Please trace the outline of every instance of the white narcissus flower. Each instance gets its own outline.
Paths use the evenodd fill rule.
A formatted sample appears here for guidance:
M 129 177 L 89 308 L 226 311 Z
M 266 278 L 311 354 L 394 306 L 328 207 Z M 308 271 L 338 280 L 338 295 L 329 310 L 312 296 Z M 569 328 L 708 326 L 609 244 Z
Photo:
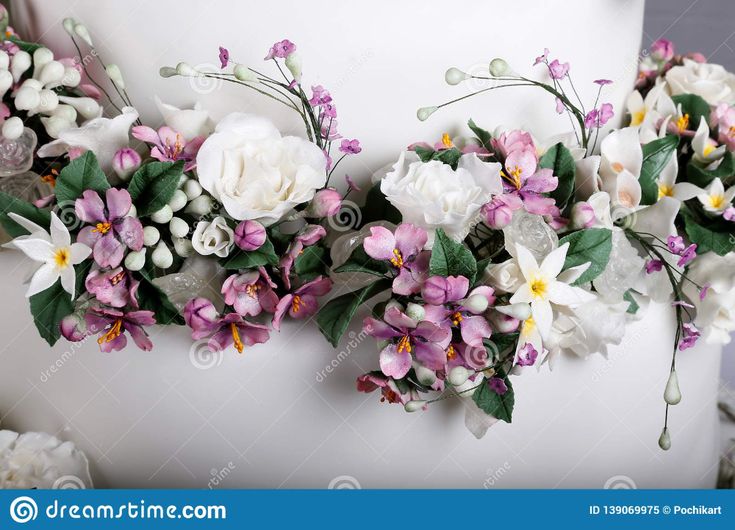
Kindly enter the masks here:
M 224 217 L 219 216 L 210 221 L 199 221 L 192 236 L 192 245 L 195 251 L 203 256 L 214 254 L 219 257 L 226 257 L 230 252 L 234 244 L 235 237 L 234 232 L 228 225 Z
M 672 95 L 693 94 L 700 96 L 710 105 L 716 105 L 722 101 L 732 105 L 735 101 L 735 76 L 720 65 L 708 63 L 701 63 L 685 58 L 682 65 L 673 67 L 666 73 L 665 78 L 669 85 Z
M 703 192 L 697 196 L 705 211 L 711 214 L 717 215 L 721 215 L 723 211 L 729 207 L 735 195 L 735 185 L 725 190 L 722 182 L 719 178 L 715 178 Z
M 464 239 L 470 229 L 480 221 L 480 209 L 495 195 L 502 193 L 501 164 L 482 162 L 474 153 L 462 155 L 456 170 L 440 161 L 421 162 L 416 153 L 404 152 L 392 169 L 381 181 L 381 190 L 389 202 L 401 212 L 404 221 L 426 229 L 429 233 L 432 242 L 435 229 L 442 228 L 448 236 L 458 241 Z
M 606 192 L 610 195 L 613 206 L 620 206 L 632 210 L 639 206 L 642 193 L 639 181 L 643 155 L 638 132 L 635 128 L 628 127 L 611 132 L 601 143 L 599 175 L 601 180 L 601 190 Z
M 693 159 L 702 164 L 709 165 L 721 159 L 725 154 L 727 150 L 727 145 L 718 146 L 716 141 L 710 138 L 710 130 L 704 117 L 701 117 L 700 123 L 691 143 L 694 152 Z
M 295 207 L 311 200 L 317 190 L 324 186 L 326 179 L 326 159 L 324 153 L 316 145 L 301 138 L 290 136 L 283 137 L 271 122 L 263 118 L 242 113 L 232 113 L 225 117 L 217 126 L 214 133 L 204 141 L 197 155 L 197 171 L 201 186 L 220 202 L 230 216 L 237 220 L 256 220 L 267 226 L 280 220 Z
M 72 127 L 61 131 L 57 139 L 41 147 L 37 152 L 39 157 L 57 157 L 67 152 L 70 148 L 75 148 L 93 152 L 98 160 L 101 168 L 107 173 L 112 172 L 114 155 L 121 149 L 129 146 L 129 129 L 139 116 L 138 112 L 133 107 L 124 107 L 121 114 L 113 118 L 100 117 L 89 120 L 79 127 Z
M 62 286 L 74 299 L 75 293 L 75 277 L 74 266 L 82 262 L 91 254 L 92 250 L 89 246 L 81 243 L 71 243 L 71 237 L 67 228 L 54 212 L 51 213 L 50 233 L 38 225 L 14 213 L 7 215 L 31 234 L 17 237 L 7 245 L 17 248 L 33 260 L 42 263 L 33 275 L 25 297 L 29 297 L 52 287 L 60 277 Z
M 0 430 L 0 489 L 32 489 L 70 488 L 77 489 L 89 488 L 93 486 L 89 471 L 88 461 L 85 455 L 70 442 L 62 442 L 55 437 L 44 433 L 31 432 L 22 434 L 7 430 Z
M 540 266 L 529 250 L 522 246 L 517 244 L 516 249 L 518 264 L 525 281 L 513 295 L 510 300 L 511 303 L 530 303 L 533 322 L 537 326 L 542 339 L 548 337 L 553 321 L 553 313 L 552 304 L 559 306 L 576 306 L 595 299 L 595 295 L 583 289 L 572 286 L 559 279 L 565 261 L 569 243 L 565 243 L 546 256 Z
M 644 99 L 640 92 L 634 90 L 628 97 L 626 103 L 627 110 L 631 117 L 630 127 L 639 127 L 644 128 L 656 123 L 659 117 L 658 113 L 654 110 L 661 94 L 666 87 L 666 83 L 658 83 L 650 90 Z
M 198 101 L 192 109 L 181 109 L 172 105 L 163 102 L 156 95 L 155 102 L 157 107 L 163 118 L 166 125 L 175 131 L 181 134 L 187 142 L 197 137 L 209 135 L 213 129 L 213 124 L 208 112 L 202 108 Z
M 701 331 L 706 342 L 712 344 L 728 344 L 731 340 L 731 334 L 735 329 L 735 276 L 733 272 L 735 268 L 735 253 L 730 253 L 724 256 L 720 256 L 712 252 L 708 252 L 698 256 L 689 266 L 687 275 L 691 282 L 684 282 L 683 289 L 690 301 L 695 305 L 696 313 L 694 323 Z M 706 287 L 704 295 L 695 284 Z

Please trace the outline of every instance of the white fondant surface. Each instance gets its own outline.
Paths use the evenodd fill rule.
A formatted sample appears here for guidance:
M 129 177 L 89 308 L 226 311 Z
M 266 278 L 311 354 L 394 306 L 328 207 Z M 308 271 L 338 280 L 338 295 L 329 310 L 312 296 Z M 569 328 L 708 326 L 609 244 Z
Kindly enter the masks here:
M 719 440 L 716 401 L 720 349 L 703 345 L 680 353 L 678 364 L 683 401 L 671 410 L 672 449 L 665 453 L 656 446 L 665 411 L 662 396 L 668 372 L 673 326 L 670 308 L 654 305 L 643 320 L 632 325 L 622 346 L 613 348 L 609 361 L 596 354 L 588 359 L 564 358 L 554 372 L 531 369 L 513 380 L 517 395 L 513 424 L 495 424 L 479 442 L 464 428 L 462 404 L 449 399 L 423 412 L 407 415 L 400 406 L 379 404 L 377 394 L 366 395 L 355 392 L 355 377 L 377 366 L 376 346 L 370 337 L 349 350 L 345 340 L 337 352 L 328 345 L 313 325 L 290 322 L 268 344 L 246 349 L 242 357 L 229 350 L 208 369 L 197 368 L 190 358 L 191 341 L 185 329 L 152 329 L 153 351 L 146 353 L 133 348 L 112 354 L 101 354 L 94 339 L 75 345 L 61 341 L 51 349 L 38 337 L 24 299 L 22 282 L 28 262 L 15 253 L 0 251 L 0 265 L 4 278 L 4 302 L 0 307 L 4 344 L 0 354 L 0 411 L 4 427 L 18 431 L 44 430 L 73 441 L 89 455 L 95 484 L 102 487 L 327 487 L 336 477 L 351 476 L 363 487 L 603 487 L 608 480 L 632 481 L 639 487 L 713 487 L 717 469 Z

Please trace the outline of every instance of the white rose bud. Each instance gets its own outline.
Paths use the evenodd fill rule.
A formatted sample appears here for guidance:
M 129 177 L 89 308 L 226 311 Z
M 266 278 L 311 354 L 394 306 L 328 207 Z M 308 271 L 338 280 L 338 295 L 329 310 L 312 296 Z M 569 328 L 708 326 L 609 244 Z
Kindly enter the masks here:
M 82 24 L 78 23 L 75 24 L 73 29 L 74 33 L 87 43 L 89 47 L 94 47 L 91 37 L 87 28 Z
M 146 226 L 143 230 L 143 240 L 145 246 L 152 246 L 159 242 L 160 236 L 160 232 L 156 227 L 152 226 Z
M 407 402 L 404 406 L 405 411 L 410 413 L 411 412 L 415 412 L 421 409 L 426 406 L 428 402 L 425 400 L 412 400 Z
M 169 229 L 173 237 L 178 238 L 182 238 L 186 236 L 189 231 L 189 227 L 187 222 L 182 219 L 178 217 L 173 217 L 169 223 Z
M 258 79 L 255 73 L 250 70 L 249 68 L 244 65 L 240 64 L 236 64 L 233 71 L 236 79 L 245 82 L 258 82 Z
M 456 366 L 449 371 L 448 378 L 448 382 L 453 386 L 459 386 L 465 383 L 468 379 L 472 373 L 466 368 L 462 366 Z
M 228 226 L 224 217 L 219 216 L 210 221 L 200 221 L 197 225 L 192 236 L 192 242 L 194 250 L 201 255 L 215 255 L 219 257 L 226 257 L 230 252 L 234 244 L 234 231 Z
M 30 68 L 32 61 L 30 54 L 21 50 L 16 53 L 11 60 L 10 71 L 16 84 L 20 80 L 21 76 Z
M 174 249 L 177 255 L 181 257 L 186 258 L 192 255 L 194 251 L 192 242 L 188 239 L 184 238 L 174 238 L 173 243 Z
M 423 107 L 417 110 L 417 118 L 421 121 L 426 121 L 432 114 L 438 110 L 438 106 L 431 106 L 429 107 Z
M 172 211 L 176 212 L 180 210 L 186 206 L 187 202 L 187 196 L 185 192 L 179 189 L 177 189 L 174 193 L 171 199 L 168 204 Z
M 415 362 L 414 368 L 418 382 L 425 386 L 430 386 L 434 384 L 436 380 L 436 373 L 433 371 Z
M 155 212 L 151 216 L 151 220 L 156 223 L 163 224 L 167 223 L 171 220 L 173 216 L 173 212 L 170 206 L 164 205 L 162 208 Z
M 165 269 L 169 268 L 173 263 L 173 256 L 171 252 L 168 248 L 163 242 L 159 242 L 155 249 L 153 251 L 151 255 L 152 261 L 154 265 L 160 268 Z
M 184 211 L 191 214 L 196 215 L 202 216 L 208 214 L 212 210 L 213 204 L 212 198 L 208 195 L 201 195 L 191 201 L 186 207 Z
M 6 119 L 2 126 L 2 136 L 9 140 L 15 140 L 23 134 L 24 130 L 24 125 L 22 121 L 19 117 L 16 116 Z
M 470 77 L 468 74 L 454 67 L 447 69 L 445 75 L 445 81 L 450 85 L 457 85 Z
M 13 84 L 14 82 L 12 74 L 6 70 L 2 70 L 0 73 L 0 99 L 1 101 L 5 94 Z
M 409 303 L 406 308 L 406 315 L 410 318 L 416 321 L 422 321 L 425 316 L 425 311 L 424 307 L 418 304 L 413 303 Z
M 192 201 L 201 195 L 203 190 L 199 182 L 193 179 L 189 179 L 184 183 L 183 190 L 188 200 Z
M 115 64 L 110 64 L 105 67 L 107 75 L 114 84 L 121 90 L 125 90 L 125 84 L 120 68 Z
M 139 251 L 133 251 L 129 252 L 125 258 L 124 264 L 126 269 L 130 271 L 138 271 L 142 269 L 145 263 L 145 259 L 146 249 L 144 248 Z

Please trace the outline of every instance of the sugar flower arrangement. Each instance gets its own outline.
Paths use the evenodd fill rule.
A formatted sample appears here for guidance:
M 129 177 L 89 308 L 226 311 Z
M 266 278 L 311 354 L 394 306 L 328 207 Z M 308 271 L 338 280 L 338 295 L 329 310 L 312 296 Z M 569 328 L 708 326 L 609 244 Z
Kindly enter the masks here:
M 378 340 L 377 369 L 357 378 L 359 392 L 380 391 L 383 401 L 401 404 L 411 413 L 440 400 L 455 397 L 467 401 L 467 425 L 478 438 L 497 420 L 511 422 L 514 403 L 513 377 L 531 369 L 553 368 L 560 355 L 607 354 L 608 346 L 620 344 L 630 320 L 639 318 L 650 301 L 672 304 L 676 318 L 671 367 L 664 393 L 666 413 L 659 446 L 670 448 L 669 408 L 681 401 L 675 355 L 700 340 L 724 343 L 735 328 L 735 185 L 735 76 L 697 54 L 677 57 L 670 42 L 657 41 L 642 62 L 636 91 L 627 99 L 626 127 L 610 131 L 606 126 L 617 110 L 604 100 L 607 79 L 595 79 L 597 98 L 582 102 L 572 80 L 572 67 L 545 50 L 532 64 L 542 79 L 518 74 L 502 59 L 490 61 L 486 75 L 471 75 L 452 67 L 446 73 L 446 83 L 487 82 L 487 87 L 444 104 L 418 109 L 420 121 L 457 101 L 496 90 L 522 86 L 540 89 L 573 129 L 568 135 L 540 140 L 530 130 L 488 130 L 469 120 L 470 137 L 412 144 L 386 173 L 375 176 L 355 232 L 331 235 L 345 198 L 330 182 L 342 159 L 362 151 L 358 140 L 341 137 L 333 96 L 320 85 L 304 89 L 302 63 L 295 44 L 286 39 L 274 44 L 264 57 L 273 74 L 236 62 L 225 47 L 219 49 L 220 68 L 205 72 L 186 63 L 160 69 L 163 77 L 207 78 L 235 84 L 285 105 L 303 120 L 304 137 L 284 136 L 266 118 L 234 112 L 215 124 L 202 108 L 180 109 L 157 100 L 165 125 L 156 129 L 141 123 L 119 68 L 104 61 L 85 26 L 69 18 L 63 24 L 81 58 L 84 48 L 104 69 L 107 79 L 94 79 L 84 61 L 59 58 L 42 45 L 23 42 L 7 25 L 7 13 L 2 11 L 3 40 L 0 46 L 0 110 L 3 175 L 35 170 L 54 192 L 32 204 L 0 192 L 0 223 L 14 239 L 9 244 L 37 263 L 26 293 L 39 334 L 52 345 L 62 336 L 74 342 L 94 337 L 103 352 L 122 350 L 130 339 L 142 350 L 152 349 L 151 326 L 169 324 L 188 325 L 192 338 L 215 350 L 246 348 L 267 341 L 286 319 L 313 318 L 328 341 L 335 347 L 366 303 L 372 302 L 372 313 L 362 319 L 364 332 Z M 354 286 L 352 291 L 325 302 L 335 280 Z M 360 190 L 346 177 L 347 194 Z

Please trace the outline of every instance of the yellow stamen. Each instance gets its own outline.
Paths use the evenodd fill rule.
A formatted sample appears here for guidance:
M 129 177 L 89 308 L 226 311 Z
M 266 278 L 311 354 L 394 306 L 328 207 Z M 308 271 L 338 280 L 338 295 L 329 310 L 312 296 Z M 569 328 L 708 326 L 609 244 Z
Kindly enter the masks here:
M 704 146 L 703 151 L 703 156 L 707 157 L 715 150 L 715 146 L 713 143 L 709 142 Z
M 233 337 L 234 345 L 238 353 L 242 353 L 244 346 L 241 340 L 237 326 L 235 323 L 231 323 L 230 325 L 232 337 Z
M 517 189 L 521 189 L 522 185 L 521 177 L 522 173 L 522 168 L 515 166 L 512 168 L 508 168 L 508 174 L 501 170 L 501 177 L 508 181 Z
M 457 357 L 457 353 L 453 346 L 450 344 L 447 350 L 446 354 L 447 360 L 451 361 L 452 360 Z
M 641 124 L 645 118 L 646 114 L 646 110 L 642 110 L 637 112 L 632 113 L 631 125 L 636 126 Z
M 97 223 L 95 227 L 92 231 L 94 232 L 98 232 L 102 234 L 106 234 L 111 228 L 111 224 L 108 222 L 99 222 L 101 223 Z
M 547 281 L 541 277 L 535 277 L 530 283 L 530 289 L 531 293 L 534 298 L 539 298 L 543 299 L 546 297 L 548 285 Z
M 526 337 L 532 333 L 536 326 L 535 321 L 532 317 L 530 317 L 524 321 L 522 326 L 521 333 L 522 336 Z
M 65 269 L 69 264 L 70 256 L 70 252 L 69 248 L 65 247 L 64 248 L 60 248 L 55 251 L 54 256 L 54 261 L 57 268 L 61 269 Z
M 117 319 L 105 334 L 101 336 L 97 339 L 98 344 L 108 343 L 114 340 L 119 337 L 122 331 L 122 319 Z
M 402 353 L 404 350 L 409 353 L 413 352 L 412 351 L 412 347 L 408 335 L 405 335 L 399 340 L 397 349 L 398 353 Z
M 673 195 L 674 187 L 661 183 L 658 187 L 658 198 L 660 199 L 663 197 L 673 197 Z
M 259 291 L 260 287 L 260 286 L 256 284 L 252 284 L 247 286 L 246 285 L 245 291 L 250 297 L 255 298 L 257 297 L 257 292 Z
M 41 181 L 45 182 L 51 186 L 52 188 L 55 187 L 56 181 L 56 179 L 59 173 L 56 169 L 52 169 L 50 173 L 41 177 Z
M 171 158 L 177 158 L 183 150 L 183 138 L 181 134 L 177 132 L 175 141 L 173 146 L 169 145 L 171 149 Z
M 396 247 L 393 251 L 394 257 L 390 259 L 390 261 L 395 267 L 400 268 L 404 265 L 404 261 L 400 252 Z
M 728 130 L 727 135 L 732 138 L 735 137 L 735 125 L 733 126 L 731 126 Z
M 463 318 L 460 312 L 458 311 L 451 315 L 452 323 L 456 326 L 460 324 L 463 320 Z
M 725 198 L 724 195 L 710 195 L 709 198 L 710 206 L 714 209 L 718 210 L 722 208 L 725 202 Z
M 453 144 L 449 134 L 445 133 L 442 136 L 442 144 L 447 148 L 452 148 Z
M 125 278 L 125 271 L 121 271 L 121 272 L 115 275 L 110 278 L 110 282 L 112 285 L 116 285 Z
M 299 295 L 295 295 L 292 300 L 292 311 L 295 313 L 299 311 L 300 310 L 300 306 L 305 305 L 300 296 Z
M 689 114 L 684 114 L 683 116 L 679 117 L 676 121 L 676 126 L 679 132 L 683 132 L 688 129 L 689 123 Z

